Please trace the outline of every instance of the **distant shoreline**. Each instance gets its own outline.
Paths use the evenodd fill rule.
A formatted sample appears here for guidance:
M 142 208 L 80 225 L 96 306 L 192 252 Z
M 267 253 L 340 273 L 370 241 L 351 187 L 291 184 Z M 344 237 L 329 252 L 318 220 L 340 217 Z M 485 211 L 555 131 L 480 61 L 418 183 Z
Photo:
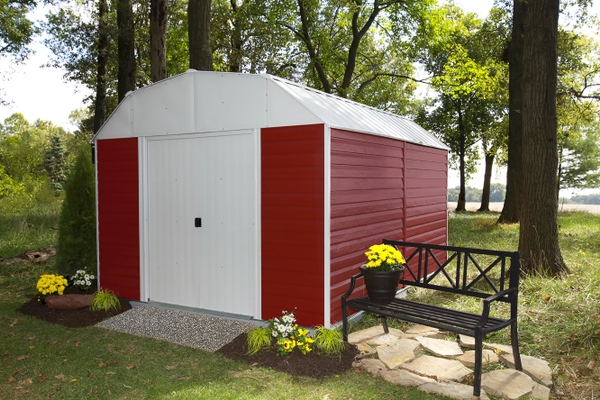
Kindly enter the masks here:
M 559 204 L 559 211 L 585 211 L 596 214 L 600 214 L 600 205 L 571 204 Z M 490 203 L 490 211 L 501 212 L 503 207 L 504 202 L 496 202 L 494 203 Z M 466 206 L 467 211 L 476 211 L 480 208 L 480 203 L 468 202 Z M 448 202 L 448 211 L 453 213 L 456 208 L 457 204 L 456 202 Z

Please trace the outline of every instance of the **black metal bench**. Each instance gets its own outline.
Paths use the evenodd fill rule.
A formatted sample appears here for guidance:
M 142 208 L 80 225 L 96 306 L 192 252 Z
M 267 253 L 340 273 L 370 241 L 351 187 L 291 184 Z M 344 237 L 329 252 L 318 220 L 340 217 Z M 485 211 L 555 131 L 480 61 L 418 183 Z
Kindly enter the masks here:
M 522 370 L 518 341 L 517 321 L 518 290 L 520 270 L 520 253 L 467 248 L 386 240 L 382 243 L 394 246 L 401 251 L 410 267 L 405 274 L 410 279 L 399 279 L 401 284 L 479 298 L 483 299 L 483 308 L 481 314 L 472 313 L 424 303 L 404 298 L 397 298 L 388 304 L 381 304 L 371 301 L 368 296 L 349 299 L 356 286 L 357 279 L 363 276 L 360 273 L 352 277 L 349 290 L 341 297 L 343 321 L 343 339 L 348 341 L 348 319 L 347 308 L 366 311 L 379 315 L 385 332 L 389 333 L 386 317 L 404 320 L 469 336 L 475 338 L 475 355 L 474 396 L 480 396 L 483 341 L 487 334 L 510 326 L 512 346 L 516 370 Z M 490 316 L 490 305 L 495 302 L 509 303 L 510 307 L 510 318 L 506 319 Z

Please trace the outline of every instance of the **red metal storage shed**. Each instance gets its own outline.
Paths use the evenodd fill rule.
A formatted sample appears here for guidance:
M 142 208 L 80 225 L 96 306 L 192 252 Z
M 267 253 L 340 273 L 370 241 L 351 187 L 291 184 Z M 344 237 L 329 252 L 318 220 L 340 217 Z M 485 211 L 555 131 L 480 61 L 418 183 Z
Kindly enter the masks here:
M 273 76 L 214 72 L 190 71 L 128 94 L 94 138 L 96 152 L 99 280 L 101 286 L 133 300 L 206 310 L 267 320 L 295 307 L 300 325 L 331 325 L 341 320 L 340 296 L 346 291 L 350 276 L 356 273 L 368 247 L 385 239 L 447 244 L 447 147 L 422 128 L 406 118 L 342 99 Z

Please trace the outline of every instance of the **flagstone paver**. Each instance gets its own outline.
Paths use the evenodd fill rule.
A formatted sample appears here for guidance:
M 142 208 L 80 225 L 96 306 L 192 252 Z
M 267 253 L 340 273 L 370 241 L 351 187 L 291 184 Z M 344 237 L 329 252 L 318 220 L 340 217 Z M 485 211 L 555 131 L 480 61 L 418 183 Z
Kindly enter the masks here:
M 357 357 L 360 359 L 371 355 L 376 353 L 378 351 L 373 347 L 371 346 L 366 343 L 359 343 L 357 344 L 356 345 L 359 352 L 359 353 Z
M 363 369 L 375 376 L 380 376 L 381 373 L 388 370 L 384 363 L 377 359 L 364 359 L 359 361 L 355 361 L 353 364 L 354 368 Z
M 485 366 L 489 364 L 498 363 L 499 361 L 499 357 L 493 350 L 484 349 L 482 352 L 482 365 Z M 474 367 L 475 363 L 475 350 L 469 350 L 462 355 L 456 358 L 458 360 L 468 367 Z
M 468 375 L 474 372 L 467 368 L 459 361 L 455 360 L 451 360 L 424 355 L 409 363 L 401 365 L 401 367 L 417 374 L 425 376 L 434 377 L 438 380 L 445 381 L 459 381 Z
M 389 344 L 378 346 L 377 351 L 379 359 L 384 362 L 388 368 L 392 370 L 407 362 L 412 361 L 415 357 L 414 351 L 421 346 L 418 341 L 411 339 L 399 339 L 393 344 Z
M 421 385 L 419 388 L 425 391 L 430 392 L 438 393 L 446 396 L 458 399 L 476 399 L 489 400 L 489 398 L 483 390 L 481 392 L 479 397 L 473 397 L 473 387 L 467 385 L 451 382 L 434 382 Z
M 546 386 L 552 385 L 551 369 L 548 362 L 531 356 L 521 355 L 523 371 L 531 377 L 534 381 L 539 382 Z M 501 360 L 507 364 L 510 368 L 514 368 L 514 355 L 512 354 L 500 355 Z
M 509 400 L 514 400 L 519 399 L 525 396 L 531 395 L 535 384 L 531 378 L 525 373 L 512 369 L 505 370 L 497 370 L 482 375 L 481 385 L 484 390 L 491 395 L 503 398 Z
M 493 343 L 484 343 L 484 347 L 487 347 L 495 350 L 499 350 L 504 353 L 512 354 L 513 353 L 512 346 L 508 345 L 497 344 Z
M 377 325 L 379 326 L 374 326 L 370 328 L 355 332 L 348 334 L 348 343 L 352 344 L 356 344 L 383 334 L 385 333 L 382 325 Z
M 390 328 L 388 334 L 384 334 L 383 327 L 379 326 L 349 335 L 362 353 L 353 364 L 354 368 L 363 369 L 375 376 L 379 376 L 395 384 L 418 386 L 422 390 L 429 391 L 460 399 L 472 399 L 473 386 L 458 383 L 464 382 L 467 375 L 474 372 L 464 365 L 474 366 L 474 350 L 469 350 L 455 359 L 449 359 L 457 348 L 462 352 L 462 348 L 472 348 L 474 342 L 470 336 L 459 335 L 458 341 L 436 340 L 450 334 L 431 327 L 417 326 L 405 333 L 397 329 Z M 489 400 L 485 393 L 510 400 L 526 397 L 532 399 L 548 400 L 550 396 L 551 372 L 548 362 L 529 356 L 521 355 L 523 363 L 523 372 L 512 369 L 497 370 L 482 375 L 482 390 L 480 398 Z M 483 350 L 483 364 L 501 362 L 514 369 L 514 359 L 511 346 L 496 344 L 483 343 L 488 348 Z M 421 343 L 425 349 L 434 352 L 432 343 L 450 347 L 452 351 L 442 352 L 436 349 L 441 354 L 447 354 L 444 359 L 440 356 L 419 355 Z M 379 358 L 361 358 L 375 355 Z
M 453 357 L 462 355 L 463 352 L 457 342 L 451 341 L 426 337 L 416 337 L 415 339 L 425 348 L 433 353 L 438 356 L 445 357 Z
M 467 335 L 459 334 L 459 342 L 460 346 L 473 349 L 475 348 L 475 338 Z
M 390 371 L 385 371 L 380 374 L 384 379 L 392 383 L 407 386 L 420 386 L 427 383 L 431 383 L 436 382 L 434 379 L 426 377 L 421 376 L 413 373 L 407 370 L 401 369 Z
M 531 395 L 529 396 L 533 399 L 542 400 L 547 400 L 550 398 L 550 394 L 551 390 L 547 387 L 538 383 L 534 383 L 534 387 Z
M 444 337 L 444 334 L 437 328 L 430 327 L 422 325 L 418 325 L 411 328 L 405 332 L 405 335 L 414 338 L 418 336 L 440 338 Z

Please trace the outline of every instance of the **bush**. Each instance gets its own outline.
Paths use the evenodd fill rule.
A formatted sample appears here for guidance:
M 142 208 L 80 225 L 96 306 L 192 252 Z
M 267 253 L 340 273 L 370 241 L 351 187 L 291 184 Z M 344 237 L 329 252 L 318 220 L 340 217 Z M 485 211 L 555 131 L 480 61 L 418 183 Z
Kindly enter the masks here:
M 76 274 L 77 270 L 83 269 L 97 276 L 96 245 L 95 180 L 94 168 L 91 162 L 91 153 L 88 146 L 82 145 L 79 150 L 75 164 L 64 185 L 65 193 L 65 199 L 62 206 L 59 224 L 59 238 L 56 259 L 57 270 L 64 275 L 71 276 Z

